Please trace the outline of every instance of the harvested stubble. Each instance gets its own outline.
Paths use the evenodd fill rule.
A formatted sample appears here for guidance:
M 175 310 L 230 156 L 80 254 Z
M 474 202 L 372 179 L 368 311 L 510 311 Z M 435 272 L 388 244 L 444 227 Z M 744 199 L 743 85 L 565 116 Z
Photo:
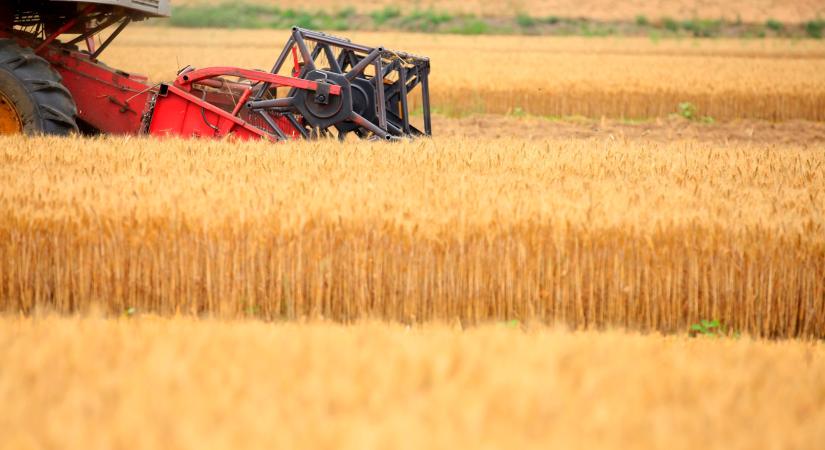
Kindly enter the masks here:
M 401 321 L 456 320 L 469 323 L 512 318 L 566 323 L 574 327 L 616 326 L 676 332 L 703 318 L 717 318 L 734 329 L 756 335 L 825 337 L 825 181 L 823 148 L 799 146 L 712 145 L 689 141 L 661 144 L 617 140 L 547 141 L 438 139 L 393 145 L 321 142 L 282 145 L 114 138 L 83 140 L 4 138 L 0 143 L 0 304 L 5 311 L 84 311 L 98 306 L 115 313 L 131 308 L 146 311 L 280 318 L 321 317 L 344 321 L 370 317 Z
M 825 346 L 820 342 L 697 339 L 616 333 L 572 333 L 535 327 L 522 331 L 492 325 L 464 331 L 444 326 L 407 327 L 369 323 L 345 327 L 322 323 L 273 325 L 251 321 L 200 321 L 183 318 L 111 320 L 64 318 L 6 318 L 0 318 L 0 436 L 0 449 L 122 450 L 165 449 L 505 449 L 695 449 L 698 441 L 703 449 L 820 449 L 825 439 Z
M 478 113 L 523 113 L 546 116 L 570 116 L 633 118 L 664 117 L 677 112 L 679 103 L 690 102 L 696 106 L 698 114 L 720 120 L 747 119 L 781 120 L 800 119 L 825 122 L 825 43 L 817 41 L 669 40 L 659 42 L 638 38 L 574 38 L 507 36 L 428 36 L 394 33 L 346 33 L 356 41 L 426 55 L 432 58 L 431 90 L 435 109 L 451 115 Z M 198 67 L 231 65 L 269 69 L 289 33 L 282 30 L 234 31 L 136 27 L 128 31 L 107 51 L 104 60 L 112 66 L 147 74 L 154 80 L 173 80 L 179 64 L 191 64 Z M 135 55 L 152 55 L 136 59 Z
M 557 139 L 561 138 L 574 139 L 599 138 L 641 139 L 663 143 L 686 139 L 703 141 L 709 145 L 737 143 L 757 143 L 763 146 L 812 145 L 825 145 L 825 122 L 793 121 L 776 123 L 767 121 L 743 120 L 716 123 L 711 126 L 705 123 L 674 117 L 652 121 L 634 122 L 602 119 L 598 120 L 575 117 L 556 120 L 538 117 L 524 116 L 477 115 L 460 118 L 450 118 L 436 115 L 433 119 L 433 126 L 439 137 L 461 138 L 468 136 L 475 138 L 499 138 L 512 135 L 510 130 L 517 129 L 520 136 L 527 140 Z

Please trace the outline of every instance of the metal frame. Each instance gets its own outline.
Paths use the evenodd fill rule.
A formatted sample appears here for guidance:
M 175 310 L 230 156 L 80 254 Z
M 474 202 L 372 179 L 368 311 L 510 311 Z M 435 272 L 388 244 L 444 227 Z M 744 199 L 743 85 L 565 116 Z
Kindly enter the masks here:
M 429 88 L 430 59 L 403 52 L 390 50 L 380 47 L 371 47 L 353 43 L 349 40 L 318 32 L 295 27 L 290 37 L 270 71 L 273 75 L 281 72 L 290 54 L 300 54 L 301 60 L 300 66 L 295 56 L 294 64 L 300 78 L 313 71 L 319 71 L 343 75 L 350 83 L 359 78 L 370 81 L 375 90 L 375 120 L 371 120 L 356 111 L 347 119 L 358 126 L 357 133 L 361 136 L 373 135 L 386 139 L 405 136 L 432 136 Z M 268 109 L 275 113 L 283 113 L 285 109 L 295 113 L 292 103 L 296 91 L 291 90 L 286 98 L 276 106 L 260 101 L 264 94 L 270 91 L 271 85 L 264 82 L 249 99 L 248 104 L 254 109 Z M 421 85 L 421 105 L 425 130 L 420 130 L 410 123 L 409 94 Z M 372 76 L 365 72 L 369 66 L 374 67 Z M 318 67 L 325 62 L 329 67 Z M 315 45 L 311 51 L 308 43 Z

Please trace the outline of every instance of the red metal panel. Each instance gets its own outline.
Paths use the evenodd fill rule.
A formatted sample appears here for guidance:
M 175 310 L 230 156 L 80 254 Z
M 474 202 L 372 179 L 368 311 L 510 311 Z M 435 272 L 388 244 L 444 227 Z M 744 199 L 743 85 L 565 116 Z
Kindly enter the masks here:
M 318 89 L 318 83 L 314 81 L 291 77 L 254 70 L 245 69 L 234 67 L 209 67 L 211 68 L 198 69 L 182 74 L 176 79 L 175 84 L 180 87 L 186 89 L 192 84 L 205 80 L 221 76 L 232 76 L 244 78 L 255 81 L 261 81 L 269 83 L 275 86 L 282 86 L 314 91 Z M 341 87 L 336 85 L 331 85 L 329 91 L 331 95 L 340 95 L 341 91 Z
M 78 108 L 78 117 L 100 131 L 117 134 L 136 134 L 141 130 L 142 118 L 150 97 L 152 87 L 142 82 L 146 78 L 138 76 L 133 77 L 126 73 L 117 71 L 91 60 L 84 54 L 47 48 L 41 55 L 50 62 L 63 78 L 63 84 L 72 94 Z
M 256 117 L 254 125 L 217 106 L 202 100 L 174 86 L 165 86 L 167 95 L 157 96 L 154 110 L 149 111 L 150 101 L 159 91 L 158 86 L 145 84 L 146 77 L 130 74 L 107 67 L 83 53 L 49 47 L 44 48 L 40 56 L 50 62 L 63 78 L 62 83 L 71 93 L 77 106 L 79 119 L 103 132 L 118 134 L 138 134 L 142 129 L 144 115 L 151 114 L 149 133 L 155 135 L 174 135 L 186 137 L 210 137 L 217 138 L 231 136 L 243 139 L 265 139 L 276 140 L 268 124 Z M 317 88 L 317 83 L 255 71 L 235 68 L 207 68 L 196 73 L 198 79 L 203 80 L 218 74 L 248 76 L 252 79 L 263 79 L 285 85 L 311 89 Z M 287 137 L 298 138 L 302 135 L 285 117 L 273 116 L 274 120 Z M 0 37 L 13 37 L 0 31 Z
M 78 118 L 102 132 L 118 134 L 136 134 L 141 130 L 142 118 L 152 93 L 152 87 L 144 83 L 146 77 L 130 74 L 112 69 L 94 60 L 90 60 L 88 55 L 78 52 L 59 49 L 48 46 L 39 55 L 51 63 L 63 78 L 62 84 L 71 92 L 78 109 Z M 0 31 L 0 37 L 16 39 L 21 46 L 31 46 L 31 42 L 12 35 L 6 32 Z
M 221 138 L 229 136 L 242 139 L 262 139 L 276 140 L 275 137 L 239 118 L 209 103 L 203 101 L 173 86 L 166 86 L 166 94 L 157 96 L 149 129 L 151 135 L 193 137 Z M 298 133 L 286 119 L 278 118 L 276 121 L 284 132 L 291 137 L 299 137 Z

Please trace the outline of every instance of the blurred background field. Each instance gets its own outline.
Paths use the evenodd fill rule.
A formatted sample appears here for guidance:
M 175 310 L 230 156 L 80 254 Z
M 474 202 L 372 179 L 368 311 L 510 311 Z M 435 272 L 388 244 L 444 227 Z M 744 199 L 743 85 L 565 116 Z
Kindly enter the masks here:
M 288 28 L 294 25 L 306 28 L 333 30 L 373 30 L 480 35 L 515 34 L 519 35 L 642 36 L 651 38 L 694 37 L 700 38 L 731 37 L 754 39 L 770 37 L 822 39 L 825 26 L 823 1 L 796 1 L 790 4 L 768 0 L 753 2 L 736 1 L 724 3 L 676 0 L 653 2 L 645 1 L 623 2 L 617 5 L 601 0 L 578 2 L 562 0 L 495 2 L 465 1 L 432 2 L 421 1 L 390 2 L 382 0 L 368 3 L 344 4 L 329 1 L 310 3 L 292 1 L 278 2 L 260 0 L 234 1 L 191 0 L 174 4 L 174 17 L 166 23 L 180 27 L 238 28 Z
M 794 0 L 789 2 L 776 0 L 736 0 L 720 2 L 689 0 L 633 0 L 616 3 L 604 0 L 511 0 L 494 2 L 478 0 L 448 0 L 444 1 L 422 0 L 373 0 L 344 4 L 330 0 L 323 0 L 310 3 L 293 0 L 278 1 L 268 0 L 246 0 L 238 3 L 272 6 L 296 10 L 325 10 L 333 12 L 348 8 L 366 12 L 384 11 L 393 6 L 403 12 L 420 11 L 443 11 L 455 14 L 471 14 L 481 16 L 506 17 L 527 14 L 538 17 L 587 18 L 604 21 L 634 21 L 641 16 L 653 19 L 669 17 L 678 20 L 695 19 L 725 19 L 730 21 L 763 22 L 772 19 L 789 23 L 800 23 L 825 15 L 825 3 L 821 0 Z M 226 5 L 230 3 L 220 0 L 177 0 L 173 4 L 184 7 L 211 5 Z

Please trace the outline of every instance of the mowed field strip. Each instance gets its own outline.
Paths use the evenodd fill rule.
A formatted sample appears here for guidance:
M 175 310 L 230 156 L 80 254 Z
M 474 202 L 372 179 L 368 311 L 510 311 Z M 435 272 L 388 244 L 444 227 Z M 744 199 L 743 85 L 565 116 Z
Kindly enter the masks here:
M 528 13 L 534 16 L 546 17 L 575 18 L 579 17 L 598 20 L 625 21 L 635 21 L 640 15 L 654 21 L 666 17 L 676 19 L 712 19 L 741 20 L 747 22 L 764 22 L 771 19 L 792 23 L 797 23 L 813 19 L 820 15 L 825 16 L 825 0 L 730 0 L 723 2 L 710 2 L 699 0 L 630 0 L 619 3 L 603 0 L 515 0 L 499 1 L 469 0 L 368 0 L 359 2 L 356 8 L 360 11 L 375 11 L 390 7 L 396 7 L 404 11 L 433 9 L 458 14 L 505 17 Z M 331 0 L 320 0 L 310 4 L 297 0 L 281 0 L 276 3 L 283 8 L 337 11 L 343 9 L 341 3 Z M 225 4 L 225 0 L 174 0 L 175 5 Z M 244 0 L 250 4 L 273 4 L 272 0 Z
M 797 119 L 825 121 L 825 42 L 812 40 L 665 40 L 656 42 L 643 38 L 567 38 L 551 37 L 427 35 L 426 40 L 415 34 L 347 32 L 354 41 L 427 55 L 432 59 L 431 86 L 434 110 L 450 115 L 463 115 L 481 113 L 601 117 L 635 119 L 662 117 L 677 112 L 679 103 L 689 102 L 696 106 L 699 115 L 719 120 L 746 119 L 785 120 Z M 135 27 L 126 31 L 107 52 L 104 60 L 112 66 L 149 75 L 155 81 L 171 80 L 179 68 L 188 64 L 198 67 L 227 65 L 269 69 L 288 36 L 287 30 L 200 30 Z
M 607 138 L 588 140 L 550 139 L 546 140 L 441 138 L 394 144 L 325 141 L 282 144 L 111 138 L 93 139 L 2 138 L 0 147 L 0 308 L 10 312 L 81 312 L 100 308 L 115 315 L 135 307 L 138 311 L 276 319 L 325 318 L 348 322 L 369 317 L 411 323 L 441 320 L 470 324 L 513 319 L 565 324 L 577 328 L 613 326 L 680 333 L 702 318 L 717 318 L 740 332 L 772 337 L 825 337 L 825 158 L 822 145 L 712 144 L 690 140 L 663 143 Z
M 138 318 L 114 320 L 39 317 L 22 319 L 0 317 L 0 402 L 3 406 L 0 449 L 227 449 L 390 449 L 520 448 L 694 449 L 698 441 L 706 449 L 757 448 L 819 449 L 825 438 L 825 349 L 821 342 L 696 339 L 616 333 L 572 333 L 538 327 L 523 330 L 492 326 L 463 330 L 441 325 L 410 328 L 375 322 L 346 327 L 319 323 L 302 324 Z
M 645 141 L 664 143 L 688 139 L 700 141 L 710 144 L 748 143 L 766 146 L 775 145 L 817 145 L 825 143 L 825 122 L 795 121 L 775 122 L 756 120 L 735 120 L 727 122 L 718 122 L 711 125 L 697 121 L 692 121 L 676 116 L 640 122 L 626 121 L 618 119 L 589 119 L 580 117 L 559 119 L 530 116 L 507 116 L 488 114 L 457 118 L 434 116 L 433 125 L 440 137 L 460 138 L 470 136 L 477 138 L 504 138 L 513 136 L 512 130 L 518 130 L 519 137 L 527 140 L 550 139 L 577 139 L 600 138 L 616 139 L 624 141 L 641 139 Z

